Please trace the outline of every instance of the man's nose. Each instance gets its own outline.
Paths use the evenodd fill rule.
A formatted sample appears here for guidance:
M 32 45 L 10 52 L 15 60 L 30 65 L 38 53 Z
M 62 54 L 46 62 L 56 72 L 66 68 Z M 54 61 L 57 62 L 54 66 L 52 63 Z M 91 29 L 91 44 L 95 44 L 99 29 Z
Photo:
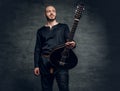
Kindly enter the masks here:
M 52 11 L 50 14 L 50 15 L 54 15 Z

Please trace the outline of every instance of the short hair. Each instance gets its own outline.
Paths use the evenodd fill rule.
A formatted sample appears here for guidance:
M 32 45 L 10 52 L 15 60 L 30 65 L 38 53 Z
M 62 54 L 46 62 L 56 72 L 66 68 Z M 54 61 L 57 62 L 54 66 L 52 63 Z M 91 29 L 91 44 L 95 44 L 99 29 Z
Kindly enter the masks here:
M 49 7 L 52 7 L 56 9 L 55 6 L 51 5 L 46 5 L 44 11 L 45 12 L 47 11 L 45 10 Z

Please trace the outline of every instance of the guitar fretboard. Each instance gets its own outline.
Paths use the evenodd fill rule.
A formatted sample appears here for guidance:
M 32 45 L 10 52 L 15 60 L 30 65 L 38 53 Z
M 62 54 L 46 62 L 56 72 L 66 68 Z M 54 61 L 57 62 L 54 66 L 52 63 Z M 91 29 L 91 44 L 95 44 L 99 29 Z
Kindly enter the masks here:
M 73 40 L 77 26 L 78 26 L 79 19 L 74 19 L 74 22 L 71 30 L 69 35 L 69 39 L 67 40 L 72 41 Z

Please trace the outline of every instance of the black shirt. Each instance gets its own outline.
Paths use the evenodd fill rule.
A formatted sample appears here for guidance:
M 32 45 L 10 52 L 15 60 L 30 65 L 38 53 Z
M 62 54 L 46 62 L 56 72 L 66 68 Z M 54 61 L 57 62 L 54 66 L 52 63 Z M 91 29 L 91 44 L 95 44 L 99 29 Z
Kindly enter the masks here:
M 53 26 L 52 28 L 45 26 L 44 26 L 39 29 L 38 28 L 37 34 L 35 47 L 34 54 L 34 65 L 35 67 L 39 67 L 39 63 L 41 54 L 43 54 L 50 53 L 54 47 L 59 46 L 57 45 L 63 44 L 67 41 L 69 32 L 70 32 L 67 24 L 59 23 L 58 24 Z

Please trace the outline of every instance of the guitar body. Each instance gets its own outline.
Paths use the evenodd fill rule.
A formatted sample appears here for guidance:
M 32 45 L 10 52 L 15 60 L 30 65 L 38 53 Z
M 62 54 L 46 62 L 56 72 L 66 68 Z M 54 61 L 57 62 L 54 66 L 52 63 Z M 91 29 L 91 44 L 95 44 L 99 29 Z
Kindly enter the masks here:
M 70 69 L 74 68 L 77 64 L 78 63 L 78 59 L 74 52 L 73 53 L 72 49 L 68 49 L 67 53 L 66 54 L 62 54 L 65 48 L 64 46 L 60 46 L 62 47 L 58 47 L 53 50 L 50 55 L 50 59 L 53 66 L 57 68 L 61 67 L 66 69 Z

